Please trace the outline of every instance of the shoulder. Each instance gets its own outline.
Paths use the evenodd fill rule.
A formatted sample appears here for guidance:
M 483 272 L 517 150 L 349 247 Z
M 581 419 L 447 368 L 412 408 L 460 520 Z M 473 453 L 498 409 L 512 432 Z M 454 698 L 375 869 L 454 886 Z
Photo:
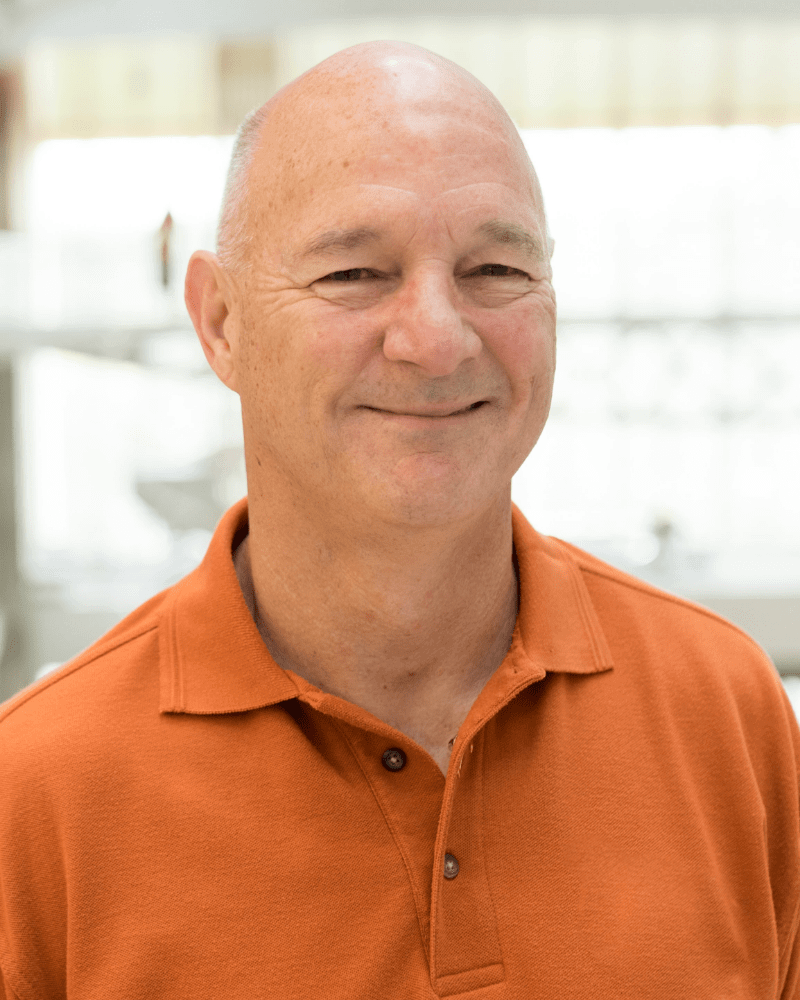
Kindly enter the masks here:
M 792 940 L 800 894 L 800 728 L 774 663 L 754 639 L 730 621 L 697 603 L 671 594 L 614 567 L 567 542 L 549 538 L 545 542 L 559 549 L 578 569 L 610 647 L 615 669 L 601 676 L 611 685 L 605 703 L 607 720 L 623 705 L 623 744 L 638 723 L 642 740 L 635 745 L 639 754 L 651 738 L 657 759 L 664 764 L 661 781 L 677 775 L 680 787 L 691 792 L 690 808 L 703 814 L 706 831 L 717 830 L 718 843 L 723 843 L 726 824 L 740 844 L 745 844 L 748 818 L 754 818 L 764 832 L 761 847 L 771 872 L 776 921 L 782 941 Z
M 659 634 L 666 628 L 683 649 L 685 643 L 707 644 L 709 653 L 723 646 L 760 659 L 769 659 L 755 640 L 739 627 L 701 604 L 664 590 L 617 568 L 570 543 L 549 536 L 545 541 L 559 550 L 576 565 L 598 612 L 610 629 L 623 635 Z
M 762 647 L 742 629 L 702 605 L 671 594 L 614 567 L 567 542 L 549 537 L 545 543 L 556 547 L 577 566 L 610 649 L 615 669 L 605 675 L 612 687 L 608 695 L 614 705 L 634 706 L 666 740 L 677 739 L 687 752 L 692 748 L 701 769 L 711 768 L 713 759 L 726 762 L 716 781 L 722 786 L 735 774 L 753 773 L 765 799 L 775 798 L 771 810 L 791 814 L 795 823 L 800 769 L 800 728 L 776 668 Z
M 131 772 L 145 772 L 154 754 L 147 752 L 158 717 L 160 620 L 172 587 L 145 602 L 79 655 L 0 705 L 0 959 L 10 982 L 28 983 L 30 996 L 53 996 L 53 983 L 61 981 L 64 928 L 67 924 L 70 870 L 97 864 L 97 844 L 115 840 L 110 823 L 116 803 L 130 801 Z
M 57 770 L 75 753 L 81 754 L 95 738 L 105 739 L 121 717 L 135 717 L 138 703 L 158 697 L 159 649 L 159 621 L 172 591 L 169 587 L 138 607 L 98 640 L 61 667 L 25 688 L 0 706 L 0 777 L 9 780 L 16 765 L 27 771 L 37 761 L 50 770 Z
M 736 692 L 740 699 L 756 697 L 783 703 L 786 697 L 776 668 L 763 648 L 741 628 L 701 604 L 666 591 L 619 569 L 570 543 L 549 537 L 547 543 L 557 548 L 577 566 L 617 664 L 634 663 L 640 667 L 655 666 L 674 684 L 684 680 L 696 690 L 706 684 L 718 689 L 722 686 Z

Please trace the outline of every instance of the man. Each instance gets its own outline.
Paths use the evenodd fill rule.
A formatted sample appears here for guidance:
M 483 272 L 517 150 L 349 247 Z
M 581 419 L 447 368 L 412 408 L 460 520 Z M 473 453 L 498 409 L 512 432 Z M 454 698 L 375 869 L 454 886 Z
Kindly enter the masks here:
M 196 253 L 186 274 L 187 305 L 206 356 L 220 379 L 241 396 L 249 495 L 224 515 L 200 568 L 141 607 L 85 653 L 6 704 L 0 722 L 0 965 L 5 996 L 16 998 L 421 998 L 753 998 L 799 998 L 797 929 L 800 876 L 798 785 L 800 734 L 777 674 L 762 650 L 722 618 L 642 584 L 566 543 L 537 534 L 510 501 L 510 480 L 541 434 L 550 404 L 555 358 L 555 309 L 548 238 L 539 184 L 513 125 L 495 99 L 459 67 L 411 45 L 372 43 L 341 52 L 286 87 L 243 126 L 234 153 L 216 254 Z

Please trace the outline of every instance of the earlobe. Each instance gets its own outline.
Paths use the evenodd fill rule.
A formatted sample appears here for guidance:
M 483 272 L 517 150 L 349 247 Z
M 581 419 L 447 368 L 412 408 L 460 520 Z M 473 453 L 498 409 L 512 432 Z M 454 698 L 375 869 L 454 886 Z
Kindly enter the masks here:
M 239 391 L 236 386 L 234 360 L 230 343 L 225 328 L 231 329 L 232 323 L 226 323 L 230 315 L 232 303 L 232 286 L 217 257 L 208 251 L 196 251 L 189 260 L 186 276 L 184 294 L 186 306 L 204 353 L 211 367 L 223 383 L 234 391 Z

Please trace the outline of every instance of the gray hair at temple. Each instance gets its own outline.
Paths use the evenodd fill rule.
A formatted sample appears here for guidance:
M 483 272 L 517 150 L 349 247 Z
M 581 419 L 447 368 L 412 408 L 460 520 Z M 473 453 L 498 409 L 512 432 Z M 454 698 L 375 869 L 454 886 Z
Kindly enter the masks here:
M 238 128 L 232 150 L 222 201 L 216 236 L 216 253 L 224 267 L 235 272 L 243 270 L 247 267 L 247 251 L 253 238 L 252 229 L 248 226 L 244 210 L 247 199 L 249 167 L 258 148 L 260 132 L 267 118 L 267 109 L 265 105 L 251 111 L 244 119 Z

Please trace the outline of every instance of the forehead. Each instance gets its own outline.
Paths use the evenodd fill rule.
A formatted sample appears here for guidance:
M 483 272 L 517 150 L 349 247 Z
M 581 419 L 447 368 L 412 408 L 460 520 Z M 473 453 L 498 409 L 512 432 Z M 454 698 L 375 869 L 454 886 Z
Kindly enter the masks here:
M 375 110 L 379 113 L 356 116 L 336 115 L 313 122 L 313 126 L 284 143 L 274 143 L 252 164 L 250 211 L 258 230 L 294 244 L 316 230 L 376 226 L 396 221 L 395 216 L 438 221 L 455 225 L 460 217 L 473 224 L 495 217 L 525 216 L 523 225 L 541 213 L 531 167 L 521 142 L 511 123 L 499 122 L 486 113 L 469 115 L 461 107 L 419 106 Z
M 395 253 L 398 234 L 401 244 L 408 244 L 401 229 L 399 233 L 383 218 L 378 225 L 328 229 L 322 232 L 316 232 L 306 241 L 302 230 L 297 234 L 299 238 L 282 248 L 282 263 L 291 270 L 322 266 L 327 258 L 335 259 L 344 254 L 368 248 Z M 491 218 L 472 227 L 457 227 L 457 232 L 449 231 L 448 236 L 456 242 L 463 238 L 471 242 L 473 251 L 482 246 L 505 247 L 534 266 L 547 263 L 549 258 L 548 249 L 542 233 L 535 224 L 527 229 L 517 222 L 501 218 Z M 432 227 L 423 225 L 423 235 L 423 240 Z M 417 229 L 416 220 L 411 220 L 411 229 Z M 413 235 L 419 237 L 418 231 Z

